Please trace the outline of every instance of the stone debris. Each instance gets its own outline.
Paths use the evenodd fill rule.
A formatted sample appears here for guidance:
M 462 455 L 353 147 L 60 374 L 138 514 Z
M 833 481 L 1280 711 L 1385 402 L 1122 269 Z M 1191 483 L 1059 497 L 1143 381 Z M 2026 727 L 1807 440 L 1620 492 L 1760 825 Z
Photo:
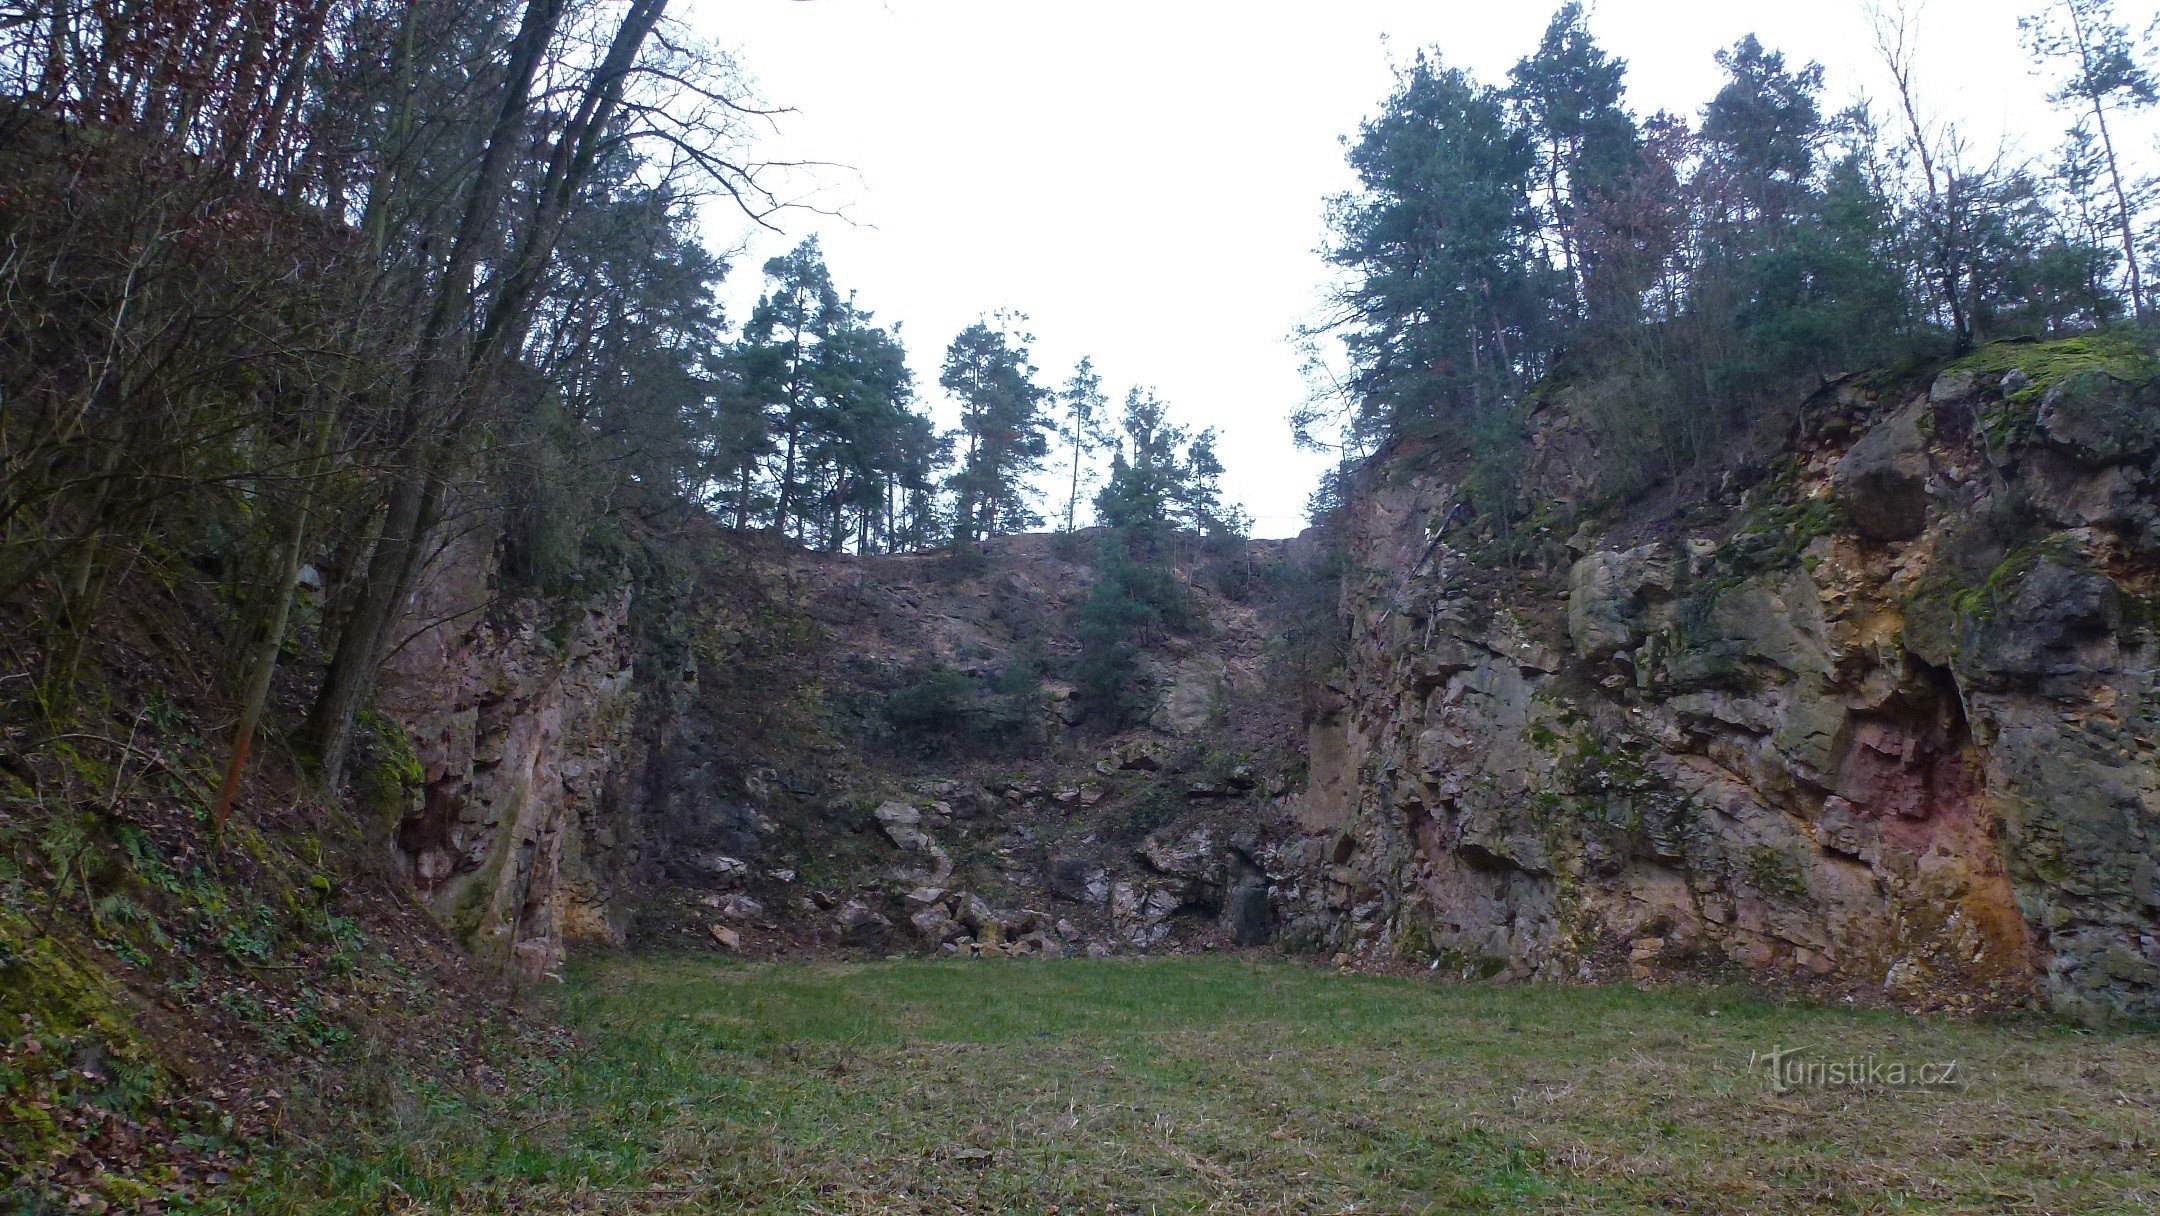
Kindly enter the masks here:
M 732 920 L 747 920 L 759 918 L 765 915 L 765 908 L 759 901 L 745 894 L 736 893 L 724 896 L 713 905 L 718 908 L 722 916 Z
M 699 867 L 714 879 L 724 882 L 740 882 L 749 876 L 749 867 L 743 860 L 734 857 L 723 855 L 712 855 L 699 859 Z
M 859 900 L 852 900 L 843 905 L 835 919 L 835 926 L 842 939 L 852 942 L 863 942 L 877 939 L 892 929 L 892 921 Z
M 967 928 L 954 918 L 942 904 L 935 904 L 912 913 L 909 919 L 917 934 L 932 946 L 941 947 L 967 936 Z

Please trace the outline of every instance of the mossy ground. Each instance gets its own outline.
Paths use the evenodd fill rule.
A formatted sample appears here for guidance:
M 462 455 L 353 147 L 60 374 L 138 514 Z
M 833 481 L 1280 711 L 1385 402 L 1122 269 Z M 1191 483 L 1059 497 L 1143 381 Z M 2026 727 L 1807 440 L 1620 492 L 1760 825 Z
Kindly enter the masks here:
M 2148 1212 L 2160 1194 L 2160 1044 L 2149 1038 L 2080 1033 L 2040 1022 L 1970 1023 L 1774 1002 L 1739 992 L 1500 986 L 1363 978 L 1227 958 L 1112 961 L 750 965 L 686 956 L 592 960 L 574 968 L 560 1007 L 584 1048 L 522 1071 L 499 1093 L 414 1089 L 385 1132 L 329 1135 L 263 1167 L 239 1210 L 258 1212 L 1611 1212 Z M 1775 1093 L 1751 1054 L 1804 1046 L 1804 1059 L 1958 1063 L 1955 1086 L 1925 1089 L 1805 1087 Z
M 0 1212 L 135 1210 L 211 1190 L 282 1120 L 295 1075 L 327 1084 L 341 1055 L 452 1062 L 463 1036 L 503 1037 L 488 1000 L 496 985 L 469 973 L 380 863 L 365 816 L 303 793 L 281 739 L 268 734 L 222 832 L 213 826 L 212 801 L 222 777 L 229 706 L 198 659 L 219 648 L 170 641 L 217 636 L 169 597 L 136 595 L 142 612 L 92 640 L 64 707 L 23 698 L 21 680 L 0 689 Z M 399 790 L 417 779 L 409 748 L 390 756 L 372 718 L 366 770 Z M 23 634 L 0 625 L 0 661 Z
M 1946 371 L 1996 376 L 2017 369 L 2029 379 L 2027 385 L 2009 395 L 2013 403 L 2036 403 L 2053 385 L 2078 374 L 2102 373 L 2121 379 L 2142 382 L 2160 373 L 2150 348 L 2132 331 L 2109 330 L 2046 342 L 2032 343 L 2003 342 L 1986 345 L 1950 364 Z

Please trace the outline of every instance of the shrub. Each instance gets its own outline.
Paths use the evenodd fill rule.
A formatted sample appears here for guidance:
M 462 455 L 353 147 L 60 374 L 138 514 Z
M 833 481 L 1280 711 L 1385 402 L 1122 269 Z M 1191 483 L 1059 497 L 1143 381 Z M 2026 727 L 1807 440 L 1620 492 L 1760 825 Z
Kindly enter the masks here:
M 972 695 L 971 683 L 966 674 L 940 666 L 921 679 L 890 694 L 885 702 L 885 717 L 898 734 L 919 738 L 962 733 L 967 725 L 968 705 Z

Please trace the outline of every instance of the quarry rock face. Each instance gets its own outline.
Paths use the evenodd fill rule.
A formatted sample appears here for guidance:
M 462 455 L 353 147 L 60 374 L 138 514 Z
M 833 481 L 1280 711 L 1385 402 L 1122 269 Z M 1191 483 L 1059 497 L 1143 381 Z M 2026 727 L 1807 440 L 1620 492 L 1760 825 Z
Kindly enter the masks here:
M 1203 939 L 1259 944 L 1274 925 L 1265 848 L 1221 849 L 1229 825 L 1250 827 L 1289 785 L 1278 755 L 1269 794 L 1250 762 L 1191 769 L 1205 755 L 1252 755 L 1225 716 L 1256 693 L 1266 638 L 1254 609 L 1196 589 L 1207 624 L 1192 637 L 1168 636 L 1140 664 L 1154 700 L 1121 732 L 1077 722 L 1069 686 L 1045 679 L 1035 702 L 991 701 L 1025 745 L 996 747 L 959 737 L 943 755 L 881 720 L 879 706 L 935 673 L 957 673 L 978 697 L 1009 667 L 1078 649 L 1069 622 L 1092 577 L 1085 538 L 1001 536 L 964 562 L 936 554 L 865 558 L 730 541 L 677 558 L 692 574 L 688 592 L 601 570 L 581 597 L 511 594 L 491 552 L 455 545 L 428 569 L 410 614 L 416 632 L 384 671 L 357 788 L 376 792 L 390 854 L 421 899 L 469 951 L 529 976 L 550 971 L 576 943 L 622 944 L 636 936 L 754 955 L 813 948 L 1048 955 L 1071 949 L 1141 950 Z M 734 642 L 760 627 L 773 632 L 748 644 L 770 667 L 728 660 Z M 1278 752 L 1294 746 L 1293 719 L 1271 729 Z M 946 726 L 963 731 L 982 719 L 953 714 Z
M 386 811 L 393 852 L 420 897 L 468 950 L 533 976 L 557 964 L 570 941 L 621 942 L 624 922 L 609 898 L 617 876 L 634 863 L 642 843 L 642 823 L 627 799 L 623 779 L 642 743 L 631 729 L 634 666 L 624 594 L 584 603 L 533 601 L 506 611 L 471 611 L 487 601 L 482 563 L 454 551 L 424 591 L 415 619 L 435 620 L 400 651 L 383 674 L 378 702 L 409 742 L 418 777 Z M 702 860 L 740 871 L 742 862 L 721 856 Z
M 1315 845 L 1309 881 L 1332 891 L 1332 940 L 1355 955 L 1440 964 L 1469 973 L 1571 978 L 1721 968 L 1916 1004 L 1975 1006 L 2039 1000 L 2076 1016 L 2160 1015 L 2160 693 L 2151 596 L 2160 583 L 2150 468 L 2160 444 L 2139 388 L 2087 376 L 2035 393 L 2025 377 L 1965 373 L 1904 394 L 1838 386 L 1811 403 L 1785 453 L 1726 499 L 1663 521 L 1613 515 L 1526 574 L 1469 545 L 1427 544 L 1459 490 L 1439 459 L 1415 476 L 1373 477 L 1351 507 L 1351 645 L 1338 706 L 1312 724 L 1312 775 L 1301 815 Z
M 1779 450 L 1734 464 L 1699 501 L 1578 514 L 1526 553 L 1496 553 L 1457 520 L 1461 489 L 1444 454 L 1397 453 L 1368 474 L 1346 508 L 1348 646 L 1340 669 L 1309 697 L 1302 782 L 1290 781 L 1293 718 L 1261 728 L 1268 623 L 1249 606 L 1210 598 L 1210 627 L 1146 659 L 1155 707 L 1126 732 L 1095 733 L 1046 680 L 1034 744 L 927 776 L 906 751 L 829 730 L 834 705 L 871 705 L 931 670 L 960 671 L 983 688 L 1025 648 L 1070 653 L 1065 623 L 1089 576 L 1052 538 L 1002 538 L 984 563 L 947 571 L 932 556 L 860 559 L 773 549 L 752 617 L 809 621 L 822 649 L 783 678 L 730 686 L 719 661 L 701 682 L 695 658 L 732 624 L 677 645 L 640 618 L 634 590 L 501 603 L 481 555 L 450 553 L 421 591 L 418 633 L 385 671 L 379 702 L 411 754 L 383 756 L 386 834 L 417 892 L 470 949 L 537 974 L 577 941 L 621 942 L 637 908 L 687 907 L 696 940 L 752 955 L 816 941 L 856 949 L 1047 955 L 1261 944 L 1465 975 L 1570 979 L 1730 976 L 1922 1007 L 2043 1004 L 2080 1017 L 2160 1016 L 2159 527 L 2151 388 L 2091 372 L 2040 383 L 2017 373 L 1961 372 L 1893 392 L 1848 381 L 1817 394 Z M 1582 504 L 1581 445 L 1561 437 L 1528 472 L 1541 500 Z
M 447 619 L 418 634 L 384 671 L 378 703 L 407 740 L 418 769 L 403 787 L 363 774 L 363 782 L 398 795 L 383 809 L 395 859 L 438 919 L 476 956 L 507 962 L 524 975 L 554 968 L 567 941 L 622 941 L 622 925 L 606 894 L 613 874 L 636 855 L 640 825 L 624 809 L 618 778 L 629 749 L 633 664 L 621 597 L 587 605 L 530 605 L 527 611 L 460 613 L 450 606 L 482 602 L 482 587 L 469 566 L 452 566 L 430 585 L 421 612 L 442 609 Z

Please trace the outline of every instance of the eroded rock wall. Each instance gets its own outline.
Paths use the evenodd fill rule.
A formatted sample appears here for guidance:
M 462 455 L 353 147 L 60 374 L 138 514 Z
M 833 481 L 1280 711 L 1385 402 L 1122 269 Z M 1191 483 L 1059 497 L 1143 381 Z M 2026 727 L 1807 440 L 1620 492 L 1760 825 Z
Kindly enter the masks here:
M 2160 521 L 2152 482 L 2160 401 L 2142 378 L 2089 369 L 2037 384 L 2010 355 L 1913 390 L 1875 389 L 1854 380 L 1818 395 L 1782 458 L 1726 477 L 1718 494 L 1653 520 L 1616 512 L 1583 528 L 1546 562 L 1500 563 L 1470 540 L 1445 463 L 1374 471 L 1351 510 L 1353 642 L 1338 706 L 1314 725 L 1307 870 L 1340 950 L 1477 971 L 1572 977 L 1733 966 L 1822 989 L 1873 992 L 1913 1005 L 1986 1005 L 2038 998 L 2075 1014 L 2160 1015 L 2160 784 L 2152 596 L 2160 581 Z
M 432 570 L 414 607 L 415 636 L 391 658 L 377 695 L 380 712 L 402 729 L 413 767 L 389 810 L 392 855 L 419 896 L 468 951 L 534 976 L 559 963 L 568 944 L 578 941 L 620 942 L 625 924 L 617 897 L 638 864 L 645 835 L 638 779 L 652 736 L 635 728 L 637 658 L 629 630 L 630 590 L 624 585 L 580 599 L 502 599 L 493 592 L 490 563 L 481 553 L 453 550 Z
M 1270 933 L 1271 806 L 1289 787 L 1276 760 L 1293 746 L 1292 718 L 1260 711 L 1267 627 L 1258 608 L 1195 585 L 1195 627 L 1152 640 L 1136 664 L 1151 710 L 1116 729 L 1088 721 L 1063 674 L 1079 652 L 1071 621 L 1092 580 L 1093 537 L 1005 536 L 965 554 L 852 557 L 715 533 L 651 542 L 644 573 L 588 571 L 589 592 L 553 597 L 510 594 L 485 545 L 455 546 L 431 567 L 409 614 L 415 633 L 386 667 L 377 700 L 383 719 L 360 783 L 382 794 L 391 854 L 416 892 L 469 950 L 531 976 L 546 972 L 577 942 L 620 943 L 631 935 L 765 955 L 828 947 L 929 950 L 1055 938 L 1072 949 L 1152 949 L 1188 939 L 1258 941 Z M 888 712 L 895 699 L 947 679 L 959 689 L 931 723 L 900 722 Z M 969 921 L 970 898 L 1000 910 L 992 933 Z M 1251 564 L 1281 561 L 1280 546 L 1258 545 Z M 876 812 L 896 808 L 918 818 L 897 826 Z

